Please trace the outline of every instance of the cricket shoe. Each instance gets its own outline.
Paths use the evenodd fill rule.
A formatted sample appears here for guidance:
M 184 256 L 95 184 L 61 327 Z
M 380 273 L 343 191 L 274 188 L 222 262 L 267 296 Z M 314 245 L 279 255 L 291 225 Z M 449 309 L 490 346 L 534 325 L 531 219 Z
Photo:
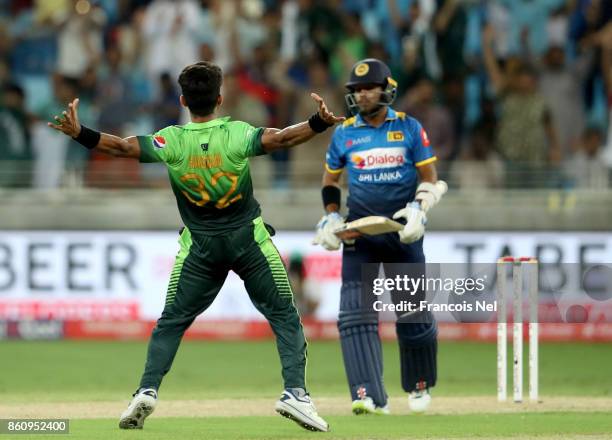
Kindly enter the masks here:
M 122 429 L 142 429 L 143 427 L 145 418 L 152 414 L 155 408 L 157 401 L 157 393 L 155 389 L 149 388 L 140 388 L 133 396 L 133 398 L 128 407 L 121 415 L 119 423 L 119 427 Z
M 352 410 L 353 414 L 357 415 L 370 414 L 375 414 L 376 407 L 371 397 L 366 396 L 365 398 L 354 400 L 352 403 Z
M 382 407 L 378 406 L 376 406 L 375 413 L 377 415 L 389 415 L 390 413 L 389 405 L 388 404 Z
M 375 405 L 372 398 L 367 395 L 365 398 L 352 401 L 352 410 L 353 414 L 358 415 L 372 414 L 383 415 L 387 415 L 390 413 L 388 405 L 381 407 Z
M 280 415 L 294 421 L 299 425 L 305 429 L 313 431 L 320 431 L 325 432 L 329 431 L 329 426 L 327 422 L 318 415 L 315 407 L 309 395 L 302 388 L 294 388 L 290 389 L 285 389 L 281 395 L 280 399 L 276 402 L 275 409 Z
M 431 403 L 431 396 L 426 388 L 425 390 L 415 391 L 411 392 L 408 398 L 408 402 L 410 410 L 415 413 L 422 413 L 427 410 Z

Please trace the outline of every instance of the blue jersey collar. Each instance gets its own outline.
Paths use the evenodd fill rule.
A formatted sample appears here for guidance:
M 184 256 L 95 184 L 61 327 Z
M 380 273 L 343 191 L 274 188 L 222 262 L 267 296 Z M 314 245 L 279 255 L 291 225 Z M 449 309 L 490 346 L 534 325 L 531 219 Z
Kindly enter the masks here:
M 397 113 L 393 108 L 389 107 L 387 109 L 387 115 L 385 121 L 389 121 L 396 120 L 398 117 Z M 360 127 L 369 125 L 363 119 L 360 114 L 357 114 L 356 117 L 354 125 L 356 127 Z

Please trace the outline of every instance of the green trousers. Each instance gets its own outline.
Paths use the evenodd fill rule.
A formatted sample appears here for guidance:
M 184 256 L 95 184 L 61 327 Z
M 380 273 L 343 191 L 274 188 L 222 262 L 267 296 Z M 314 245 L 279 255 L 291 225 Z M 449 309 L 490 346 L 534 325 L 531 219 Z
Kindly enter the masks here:
M 225 234 L 216 236 L 197 236 L 186 229 L 182 232 L 179 242 L 181 246 L 171 276 L 164 309 L 153 331 L 149 344 L 146 364 L 140 387 L 159 389 L 163 377 L 170 369 L 184 333 L 198 315 L 208 308 L 219 292 L 230 269 L 240 276 L 253 304 L 267 319 L 276 337 L 277 347 L 281 362 L 285 388 L 305 387 L 306 343 L 301 322 L 293 301 L 293 295 L 286 271 L 280 256 L 260 216 L 250 224 Z

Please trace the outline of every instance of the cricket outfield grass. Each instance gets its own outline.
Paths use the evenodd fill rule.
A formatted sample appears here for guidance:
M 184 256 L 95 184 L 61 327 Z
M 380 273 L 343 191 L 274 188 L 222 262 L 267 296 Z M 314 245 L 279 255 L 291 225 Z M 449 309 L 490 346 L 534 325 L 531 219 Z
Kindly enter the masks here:
M 155 413 L 148 419 L 142 432 L 120 431 L 117 427 L 118 418 L 136 387 L 145 360 L 146 344 L 141 342 L 92 342 L 82 341 L 40 342 L 4 341 L 0 344 L 0 418 L 67 418 L 71 420 L 70 436 L 55 435 L 51 438 L 90 439 L 274 439 L 315 437 L 328 439 L 465 438 L 612 439 L 612 378 L 609 367 L 612 363 L 612 348 L 606 344 L 540 344 L 540 379 L 541 403 L 519 405 L 511 403 L 500 404 L 495 401 L 496 353 L 494 344 L 449 342 L 440 344 L 439 367 L 439 384 L 434 390 L 431 411 L 424 416 L 410 415 L 400 385 L 397 349 L 394 343 L 384 343 L 385 378 L 393 415 L 358 417 L 350 415 L 350 403 L 338 342 L 312 342 L 309 347 L 308 386 L 320 412 L 330 423 L 331 433 L 311 433 L 274 414 L 273 405 L 281 390 L 280 367 L 273 342 L 184 342 L 160 391 L 160 400 Z M 41 437 L 20 434 L 12 437 L 20 439 Z M 11 438 L 0 434 L 0 440 Z

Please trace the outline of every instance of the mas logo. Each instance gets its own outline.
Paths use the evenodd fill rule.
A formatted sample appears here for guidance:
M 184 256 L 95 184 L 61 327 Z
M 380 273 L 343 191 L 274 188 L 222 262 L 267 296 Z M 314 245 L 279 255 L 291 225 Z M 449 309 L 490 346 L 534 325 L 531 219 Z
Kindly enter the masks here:
M 153 144 L 155 148 L 162 149 L 166 147 L 166 141 L 164 137 L 159 135 L 153 137 Z
M 392 142 L 403 141 L 404 139 L 404 133 L 401 131 L 388 131 L 387 134 L 387 140 L 388 142 Z
M 361 137 L 353 139 L 348 139 L 345 143 L 345 147 L 349 147 L 362 144 L 371 142 L 372 140 L 371 136 L 363 136 L 365 137 Z
M 351 156 L 351 161 L 356 168 L 360 170 L 372 170 L 398 167 L 404 165 L 405 161 L 405 147 L 395 147 L 393 148 L 378 148 L 362 151 L 355 153 Z

